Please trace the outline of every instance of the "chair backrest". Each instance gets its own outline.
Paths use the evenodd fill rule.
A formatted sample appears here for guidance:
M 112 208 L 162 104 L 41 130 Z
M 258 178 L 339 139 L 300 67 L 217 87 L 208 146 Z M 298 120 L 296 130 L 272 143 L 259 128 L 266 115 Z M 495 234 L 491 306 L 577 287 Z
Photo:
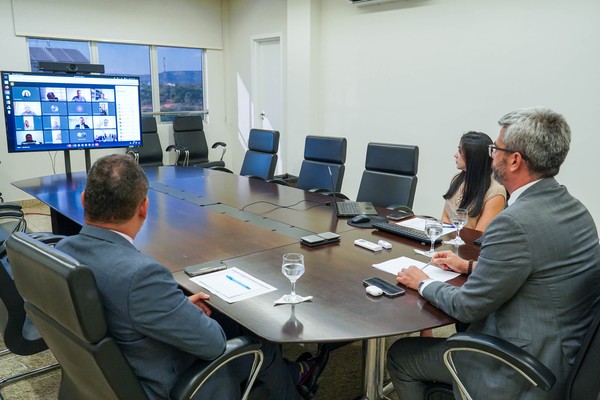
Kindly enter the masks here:
M 600 310 L 596 310 L 596 315 L 580 347 L 579 352 L 569 376 L 567 387 L 567 394 L 565 399 L 570 400 L 596 400 L 600 398 L 600 381 L 598 378 L 598 372 L 597 368 L 600 363 Z
M 346 160 L 347 140 L 341 137 L 332 137 L 316 136 L 308 135 L 305 140 L 304 156 L 297 182 L 296 187 L 304 190 L 319 189 L 323 189 L 334 190 L 336 193 L 341 191 L 345 168 L 344 164 Z M 331 170 L 332 178 L 330 175 L 328 170 Z M 332 189 L 332 179 L 334 186 Z
M 12 353 L 24 356 L 36 354 L 48 348 L 37 329 L 26 316 L 23 299 L 17 289 L 12 274 L 12 269 L 7 256 L 7 251 L 5 246 L 0 246 L 0 325 L 2 332 L 5 345 Z M 38 235 L 45 243 L 53 245 L 64 237 L 60 235 L 46 234 L 42 237 L 38 232 Z
M 277 162 L 277 153 L 279 146 L 279 139 L 280 135 L 279 131 L 258 129 L 252 129 L 249 134 L 248 147 L 249 148 L 245 155 L 241 169 L 240 175 L 257 177 L 268 180 L 273 178 Z
M 0 203 L 0 245 L 2 245 L 9 236 L 14 232 L 21 231 L 25 231 L 27 227 L 27 224 L 24 213 L 21 206 L 18 203 L 10 202 L 8 203 Z
M 201 116 L 179 116 L 174 118 L 173 123 L 174 141 L 177 146 L 183 146 L 189 150 L 189 165 L 199 164 L 209 162 L 208 157 L 209 151 L 203 127 L 203 120 Z M 177 163 L 178 165 L 182 165 L 183 161 L 183 154 L 181 154 Z
M 419 152 L 419 146 L 378 143 L 369 143 L 366 156 L 365 169 L 362 176 L 358 194 L 357 201 L 371 201 L 375 206 L 384 207 L 392 205 L 403 205 L 412 208 L 416 190 Z
M 92 271 L 69 256 L 22 233 L 16 233 L 7 242 L 7 249 L 17 287 L 25 301 L 25 309 L 61 366 L 62 372 L 60 398 L 92 399 L 147 399 L 146 394 L 114 340 L 107 333 L 107 325 L 101 300 Z
M 155 117 L 144 117 L 142 120 L 142 146 L 136 149 L 138 156 L 138 163 L 143 166 L 163 166 L 163 151 L 158 133 L 157 125 Z

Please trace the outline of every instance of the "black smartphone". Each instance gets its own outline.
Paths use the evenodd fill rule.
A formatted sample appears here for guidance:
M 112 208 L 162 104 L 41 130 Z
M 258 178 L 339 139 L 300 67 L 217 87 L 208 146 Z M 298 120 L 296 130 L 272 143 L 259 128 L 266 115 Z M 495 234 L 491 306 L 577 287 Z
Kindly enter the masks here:
M 364 286 L 371 286 L 371 285 L 379 287 L 383 292 L 385 296 L 390 297 L 396 297 L 405 294 L 405 290 L 402 288 L 396 285 L 378 277 L 373 277 L 364 280 L 363 283 Z
M 386 216 L 386 218 L 392 220 L 396 221 L 400 220 L 413 216 L 414 214 L 408 212 L 402 211 L 398 211 L 396 212 L 395 212 Z

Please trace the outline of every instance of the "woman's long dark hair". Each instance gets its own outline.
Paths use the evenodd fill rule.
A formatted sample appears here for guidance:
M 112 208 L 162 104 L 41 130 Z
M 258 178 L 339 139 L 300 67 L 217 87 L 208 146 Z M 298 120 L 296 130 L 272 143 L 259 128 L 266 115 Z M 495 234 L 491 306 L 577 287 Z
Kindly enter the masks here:
M 465 162 L 466 167 L 466 171 L 462 171 L 452 179 L 450 186 L 443 198 L 448 199 L 454 195 L 464 181 L 463 195 L 459 208 L 468 208 L 470 217 L 475 217 L 481 214 L 484 204 L 484 197 L 489 188 L 491 183 L 492 166 L 492 160 L 488 153 L 488 145 L 493 143 L 490 137 L 484 133 L 471 131 L 466 133 L 461 137 L 459 145 L 460 152 Z

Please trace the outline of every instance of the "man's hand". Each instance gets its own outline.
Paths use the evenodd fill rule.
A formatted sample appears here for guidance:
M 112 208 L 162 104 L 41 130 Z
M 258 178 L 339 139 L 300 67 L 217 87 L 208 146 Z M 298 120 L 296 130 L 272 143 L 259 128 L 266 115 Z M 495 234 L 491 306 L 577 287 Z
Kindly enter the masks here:
M 445 270 L 450 270 L 458 273 L 465 274 L 468 268 L 468 261 L 461 258 L 451 251 L 447 250 L 446 251 L 436 252 L 432 258 L 432 263 L 437 266 Z
M 400 283 L 412 289 L 417 290 L 420 282 L 430 277 L 420 269 L 415 266 L 411 266 L 407 268 L 403 268 L 400 272 L 398 272 L 396 280 Z
M 204 301 L 210 299 L 210 295 L 209 295 L 202 292 L 195 294 L 188 297 L 188 299 L 204 312 L 206 315 L 210 317 L 212 313 L 212 311 Z

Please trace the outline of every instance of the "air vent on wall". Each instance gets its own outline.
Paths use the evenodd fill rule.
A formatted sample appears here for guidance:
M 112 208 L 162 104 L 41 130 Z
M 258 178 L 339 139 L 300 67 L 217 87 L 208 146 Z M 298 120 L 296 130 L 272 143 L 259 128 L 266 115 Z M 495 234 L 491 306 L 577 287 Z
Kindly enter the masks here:
M 397 1 L 399 0 L 349 0 L 350 3 L 353 4 L 360 6 L 372 5 Z

